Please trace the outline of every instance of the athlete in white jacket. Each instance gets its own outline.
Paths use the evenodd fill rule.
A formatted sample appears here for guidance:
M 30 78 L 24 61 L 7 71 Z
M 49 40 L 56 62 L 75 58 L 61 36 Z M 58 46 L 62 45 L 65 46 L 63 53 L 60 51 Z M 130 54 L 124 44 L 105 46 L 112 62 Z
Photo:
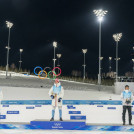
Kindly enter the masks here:
M 58 78 L 56 78 L 55 81 L 54 85 L 52 86 L 49 92 L 49 96 L 51 97 L 52 101 L 52 117 L 50 121 L 54 121 L 55 110 L 57 106 L 59 109 L 59 115 L 60 121 L 64 121 L 62 119 L 62 99 L 64 95 L 64 90 L 60 83 Z

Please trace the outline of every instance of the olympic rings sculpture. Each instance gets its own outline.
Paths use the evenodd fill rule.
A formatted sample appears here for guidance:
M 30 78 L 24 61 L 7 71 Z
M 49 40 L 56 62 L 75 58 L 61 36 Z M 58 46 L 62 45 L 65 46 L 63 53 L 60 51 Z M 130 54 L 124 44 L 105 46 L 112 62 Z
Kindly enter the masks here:
M 48 78 L 51 79 L 56 79 L 56 77 L 61 75 L 61 68 L 57 67 L 53 68 L 51 72 L 50 70 L 48 73 L 44 70 L 48 68 L 51 69 L 50 67 L 46 67 L 43 69 L 42 67 L 38 66 L 37 65 L 34 69 L 34 74 L 39 77 L 39 78 L 44 80 L 44 79 Z M 55 69 L 58 69 L 59 71 L 58 75 L 57 73 L 56 75 Z M 50 73 L 54 74 L 53 75 L 53 78 L 50 78 Z M 36 73 L 36 69 L 40 69 L 39 73 Z M 44 72 L 45 73 L 45 77 L 41 77 L 41 76 Z

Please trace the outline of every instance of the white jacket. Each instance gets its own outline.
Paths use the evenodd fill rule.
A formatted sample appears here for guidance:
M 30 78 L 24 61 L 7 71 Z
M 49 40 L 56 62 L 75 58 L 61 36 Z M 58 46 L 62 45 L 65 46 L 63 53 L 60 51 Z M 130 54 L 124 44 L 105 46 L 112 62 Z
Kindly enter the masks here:
M 53 105 L 54 107 L 57 102 L 57 106 L 62 106 L 62 99 L 61 102 L 58 102 L 58 99 L 61 98 L 63 99 L 64 94 L 64 90 L 62 86 L 61 85 L 61 90 L 59 94 L 57 96 L 57 101 L 56 98 L 52 99 L 52 107 Z M 53 90 L 53 85 L 49 91 L 49 95 L 51 98 L 51 95 L 54 95 Z M 54 85 L 58 87 L 62 84 L 58 83 L 57 86 L 55 83 Z
M 132 103 L 128 104 L 126 102 L 126 98 L 124 98 L 123 93 L 125 90 L 121 93 L 122 105 L 125 106 L 132 106 L 133 98 L 133 94 L 129 89 L 128 92 L 131 92 L 131 97 L 129 98 L 131 102 Z

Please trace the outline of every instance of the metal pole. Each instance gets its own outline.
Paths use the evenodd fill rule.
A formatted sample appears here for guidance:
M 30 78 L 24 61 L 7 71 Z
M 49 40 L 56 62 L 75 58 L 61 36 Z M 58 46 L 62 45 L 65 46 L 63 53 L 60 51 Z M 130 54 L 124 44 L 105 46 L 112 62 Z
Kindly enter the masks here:
M 8 76 L 8 70 L 9 64 L 8 66 L 9 58 L 9 51 L 10 47 L 9 49 L 10 36 L 10 26 L 9 28 L 9 33 L 8 38 L 8 42 L 7 55 L 7 59 L 6 72 L 6 79 Z
M 118 41 L 116 41 L 116 82 L 118 82 Z
M 60 58 L 58 58 L 58 65 L 56 66 L 60 67 L 60 66 L 59 62 Z M 60 71 L 58 68 L 58 73 L 59 75 L 59 71 Z
M 54 48 L 54 69 L 55 67 L 55 46 Z
M 54 47 L 54 60 L 53 58 L 54 62 L 53 68 L 55 68 L 55 45 Z M 54 75 L 53 73 L 53 77 L 54 79 Z
M 20 53 L 20 61 L 19 72 L 21 69 L 21 61 L 22 63 L 21 58 L 21 51 Z
M 60 58 L 58 58 L 58 66 L 60 66 L 59 62 Z
M 101 22 L 100 20 L 99 27 L 99 70 L 98 83 L 100 87 L 101 84 Z
M 109 59 L 109 72 L 111 72 L 111 59 Z
M 110 71 L 110 58 L 109 60 L 109 73 Z
M 84 71 L 83 75 L 84 73 L 83 78 L 85 81 L 85 65 L 86 67 L 85 62 L 85 52 L 84 55 L 84 70 L 82 71 Z

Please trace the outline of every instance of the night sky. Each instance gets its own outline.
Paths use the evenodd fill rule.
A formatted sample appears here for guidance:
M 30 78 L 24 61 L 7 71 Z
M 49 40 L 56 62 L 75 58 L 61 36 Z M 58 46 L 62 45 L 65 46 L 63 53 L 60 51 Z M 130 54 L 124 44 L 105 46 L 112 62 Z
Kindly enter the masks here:
M 99 23 L 96 17 L 93 13 L 93 9 L 99 9 L 108 10 L 108 12 L 104 19 L 102 23 L 102 56 L 105 58 L 102 62 L 102 72 L 107 72 L 109 63 L 108 58 L 110 56 L 115 58 L 115 42 L 113 39 L 112 34 L 122 32 L 123 34 L 121 41 L 119 43 L 119 56 L 121 59 L 119 62 L 119 74 L 122 75 L 127 71 L 132 71 L 132 58 L 134 58 L 132 54 L 133 52 L 132 48 L 134 45 L 134 5 L 134 0 L 68 0 L 0 0 L 0 65 L 5 66 L 6 64 L 6 51 L 5 46 L 7 45 L 8 31 L 5 22 L 7 20 L 13 22 L 14 25 L 11 30 L 10 51 L 10 55 L 9 64 L 14 63 L 18 68 L 19 62 L 19 49 L 23 47 L 24 51 L 22 54 L 22 68 L 30 69 L 32 71 L 35 66 L 40 66 L 44 67 L 48 66 L 52 67 L 53 63 L 52 59 L 53 57 L 53 47 L 52 42 L 57 40 L 58 44 L 58 48 L 56 48 L 56 53 L 61 53 L 62 57 L 60 61 L 63 75 L 70 75 L 72 70 L 76 70 L 83 71 L 82 63 L 83 65 L 83 54 L 81 49 L 86 48 L 88 49 L 88 53 L 86 55 L 86 59 L 87 71 L 89 76 L 98 73 L 98 43 Z M 112 70 L 116 71 L 115 70 L 115 62 L 113 59 L 112 64 Z

